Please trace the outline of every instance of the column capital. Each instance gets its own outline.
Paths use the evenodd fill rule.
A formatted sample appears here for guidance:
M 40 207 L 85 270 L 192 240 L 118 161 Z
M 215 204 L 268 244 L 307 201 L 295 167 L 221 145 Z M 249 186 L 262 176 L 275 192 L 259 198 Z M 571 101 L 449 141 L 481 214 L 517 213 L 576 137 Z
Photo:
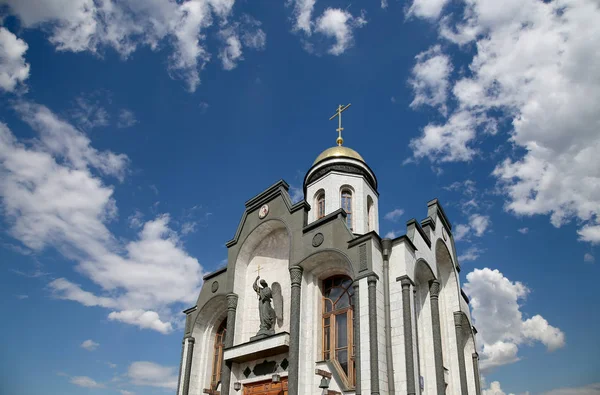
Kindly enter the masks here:
M 401 282 L 402 288 L 407 288 L 411 286 L 415 286 L 415 283 L 406 275 L 402 275 L 404 276 L 397 277 L 396 280 Z
M 430 297 L 434 298 L 438 298 L 441 287 L 441 285 L 440 281 L 436 280 L 431 280 L 429 283 L 429 285 Z
M 472 358 L 475 360 L 478 360 L 479 358 L 479 356 L 477 352 L 475 352 L 472 354 Z
M 367 278 L 368 287 L 369 286 L 374 286 L 376 283 L 378 279 L 378 277 L 374 275 L 369 275 Z
M 186 336 L 185 338 L 184 336 L 184 340 L 183 338 L 182 344 L 185 344 L 186 340 L 189 343 L 195 343 L 195 338 L 191 336 Z
M 294 285 L 299 286 L 301 285 L 303 270 L 304 269 L 300 266 L 295 265 L 289 268 L 291 280 L 291 285 L 294 286 Z
M 236 310 L 238 301 L 238 295 L 234 293 L 230 293 L 226 295 L 227 300 L 228 310 Z

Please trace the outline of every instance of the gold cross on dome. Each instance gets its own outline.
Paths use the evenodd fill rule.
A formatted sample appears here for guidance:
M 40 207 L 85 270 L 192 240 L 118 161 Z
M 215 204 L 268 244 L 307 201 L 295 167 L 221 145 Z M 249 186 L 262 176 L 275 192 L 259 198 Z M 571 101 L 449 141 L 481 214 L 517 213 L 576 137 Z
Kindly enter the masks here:
M 337 137 L 336 142 L 340 147 L 343 143 L 342 132 L 343 131 L 342 124 L 342 112 L 349 108 L 351 104 L 351 103 L 348 104 L 344 106 L 340 105 L 339 105 L 336 112 L 329 120 L 332 120 L 336 117 L 338 117 L 338 139 Z

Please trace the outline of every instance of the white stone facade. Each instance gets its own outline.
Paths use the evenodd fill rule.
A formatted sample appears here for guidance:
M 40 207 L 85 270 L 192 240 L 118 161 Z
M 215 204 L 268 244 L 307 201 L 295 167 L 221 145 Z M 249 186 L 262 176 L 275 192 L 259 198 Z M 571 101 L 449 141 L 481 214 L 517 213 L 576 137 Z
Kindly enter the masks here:
M 184 340 L 178 395 L 197 395 L 215 390 L 210 388 L 216 330 L 227 316 L 235 317 L 235 329 L 224 356 L 231 363 L 223 371 L 229 379 L 229 388 L 216 387 L 221 395 L 237 395 L 235 383 L 246 385 L 271 379 L 275 373 L 283 380 L 297 380 L 297 387 L 289 388 L 289 395 L 312 395 L 320 392 L 321 376 L 315 374 L 315 369 L 332 373 L 328 389 L 343 394 L 386 395 L 439 394 L 480 395 L 477 367 L 475 331 L 471 323 L 468 302 L 461 294 L 458 263 L 449 223 L 438 201 L 428 203 L 427 217 L 422 222 L 408 221 L 406 234 L 393 240 L 382 240 L 378 235 L 378 194 L 361 174 L 329 171 L 306 186 L 305 218 L 301 228 L 294 228 L 285 211 L 275 212 L 263 222 L 254 222 L 256 208 L 265 202 L 276 209 L 277 194 L 269 192 L 250 201 L 237 233 L 227 270 L 219 279 L 229 287 L 226 294 L 212 290 L 213 296 L 203 288 L 198 305 L 187 314 L 190 328 Z M 355 387 L 334 362 L 323 360 L 323 280 L 336 275 L 348 276 L 357 286 L 359 294 L 354 300 L 360 339 L 354 333 L 359 381 Z M 257 296 L 251 287 L 257 275 L 267 280 L 270 286 L 277 282 L 281 287 L 283 300 L 283 320 L 275 325 L 276 340 L 252 343 L 260 325 Z M 316 219 L 313 200 L 320 191 L 326 192 L 326 215 L 340 209 L 340 190 L 351 187 L 353 193 L 354 235 L 338 223 L 344 218 L 331 218 L 313 230 Z M 302 267 L 299 311 L 294 306 L 290 267 Z M 280 200 L 291 214 L 297 209 L 289 205 L 289 195 Z M 325 163 L 354 162 L 359 160 L 333 158 Z M 432 297 L 435 281 L 440 283 L 439 297 Z M 228 299 L 233 294 L 238 302 L 228 310 Z M 298 311 L 299 326 L 293 326 L 293 313 Z M 371 206 L 371 220 L 367 208 L 367 201 Z M 293 370 L 292 362 L 297 362 L 297 371 Z M 438 326 L 440 337 L 433 336 Z M 314 171 L 322 165 L 317 164 L 309 171 Z M 440 313 L 434 315 L 434 304 Z M 191 349 L 190 337 L 195 340 Z M 411 325 L 405 319 L 408 313 Z

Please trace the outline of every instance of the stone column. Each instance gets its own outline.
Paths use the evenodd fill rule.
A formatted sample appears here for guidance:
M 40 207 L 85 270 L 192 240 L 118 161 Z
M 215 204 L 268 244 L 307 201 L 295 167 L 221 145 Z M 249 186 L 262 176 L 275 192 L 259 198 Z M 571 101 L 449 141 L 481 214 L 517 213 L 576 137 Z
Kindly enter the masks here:
M 455 329 L 457 341 L 457 347 L 459 363 L 460 383 L 461 395 L 468 395 L 468 390 L 465 363 L 464 349 L 463 332 L 464 319 L 463 318 L 464 314 L 461 312 L 454 312 Z
M 477 352 L 476 352 L 472 354 L 473 366 L 473 367 L 475 378 L 476 395 L 480 395 L 481 393 L 480 382 L 479 363 L 478 365 L 479 357 Z
M 187 343 L 187 348 L 186 361 L 184 379 L 183 384 L 183 388 L 182 395 L 188 395 L 189 391 L 189 385 L 192 362 L 194 345 L 195 341 L 195 338 L 190 336 L 183 340 Z
M 360 345 L 360 310 L 359 287 L 359 282 L 355 281 L 353 284 L 354 293 L 353 298 L 354 317 L 353 330 L 353 338 L 355 353 L 355 374 L 356 378 L 355 393 L 357 395 L 361 395 L 361 386 Z
M 293 266 L 289 269 L 291 280 L 290 320 L 290 335 L 289 354 L 288 358 L 289 362 L 288 373 L 288 395 L 298 395 L 299 363 L 300 320 L 301 310 L 301 288 L 303 268 L 299 266 Z
M 379 395 L 379 377 L 378 354 L 378 345 L 377 330 L 378 326 L 377 319 L 377 311 L 376 290 L 377 276 L 371 275 L 367 277 L 368 287 L 368 295 L 369 317 L 369 334 L 370 356 L 370 370 L 371 392 L 372 395 Z
M 413 349 L 412 326 L 412 316 L 410 287 L 414 285 L 413 281 L 407 276 L 403 276 L 396 279 L 401 281 L 402 291 L 403 322 L 404 334 L 405 357 L 407 388 L 407 395 L 415 395 L 416 393 L 415 373 Z
M 226 331 L 224 343 L 224 349 L 229 348 L 233 346 L 235 329 L 236 312 L 238 300 L 238 295 L 234 293 L 229 293 L 227 296 L 227 314 Z M 231 377 L 231 370 L 232 362 L 223 361 L 221 369 L 221 386 L 220 395 L 228 395 L 229 393 Z
M 184 355 L 186 355 L 187 347 L 187 342 L 185 336 L 182 342 L 182 349 L 180 361 L 179 374 L 178 382 L 177 395 L 181 395 L 183 390 L 183 386 L 185 373 L 185 366 L 183 365 L 184 359 Z
M 441 333 L 441 329 L 439 307 L 439 295 L 441 283 L 437 280 L 433 280 L 429 282 L 430 299 L 432 319 L 433 344 L 434 348 L 434 359 L 437 394 L 440 395 L 445 395 L 445 381 L 443 361 L 443 353 Z

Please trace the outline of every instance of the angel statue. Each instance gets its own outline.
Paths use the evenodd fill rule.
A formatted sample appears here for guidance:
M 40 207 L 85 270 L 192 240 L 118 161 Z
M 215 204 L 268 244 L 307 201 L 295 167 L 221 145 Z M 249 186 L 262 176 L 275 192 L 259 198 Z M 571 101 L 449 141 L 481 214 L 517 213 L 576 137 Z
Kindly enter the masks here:
M 268 286 L 267 282 L 263 279 L 260 280 L 260 288 L 258 279 L 259 281 L 260 276 L 258 276 L 253 284 L 253 288 L 257 295 L 259 302 L 259 307 L 260 327 L 256 336 L 252 337 L 252 340 L 276 334 L 274 328 L 276 321 L 281 325 L 283 321 L 283 303 L 280 283 L 272 283 L 272 289 Z M 272 300 L 275 308 L 270 305 Z

